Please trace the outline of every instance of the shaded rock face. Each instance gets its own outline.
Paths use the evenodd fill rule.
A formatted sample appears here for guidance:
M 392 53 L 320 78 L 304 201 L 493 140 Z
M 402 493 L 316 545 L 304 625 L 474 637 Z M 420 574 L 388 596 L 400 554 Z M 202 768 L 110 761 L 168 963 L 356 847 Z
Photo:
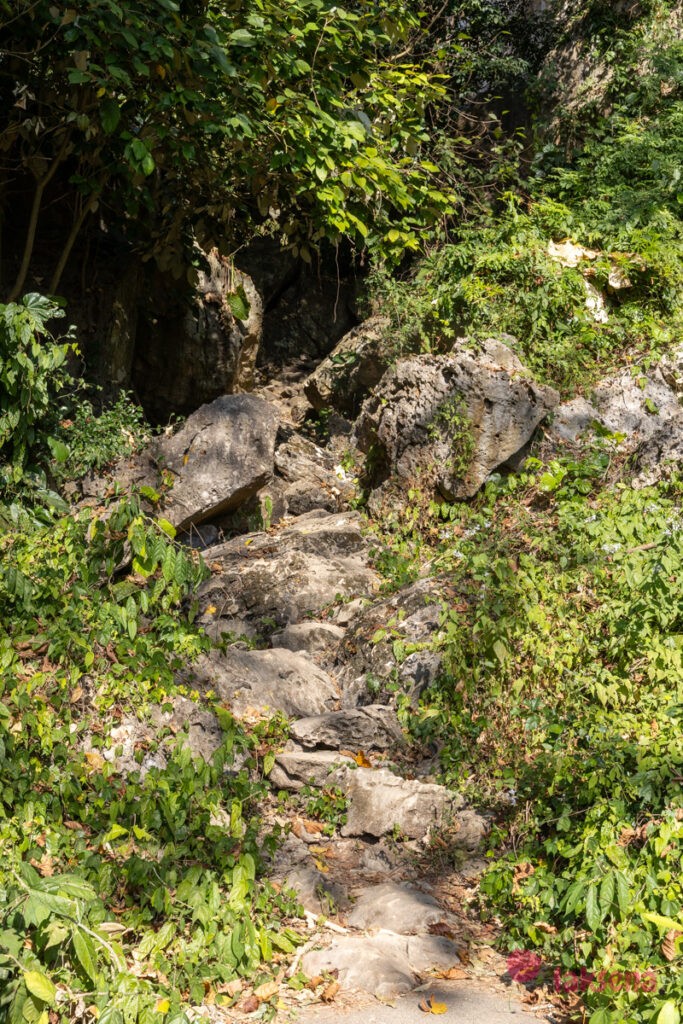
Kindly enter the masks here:
M 207 551 L 206 556 L 215 567 L 213 576 L 200 590 L 200 621 L 211 635 L 219 636 L 223 632 L 251 635 L 268 620 L 271 629 L 299 623 L 311 612 L 318 612 L 341 595 L 348 597 L 372 592 L 379 581 L 367 562 L 367 543 L 361 532 L 360 515 L 350 512 L 335 515 L 322 511 L 314 511 L 293 519 L 273 534 L 263 533 L 239 537 Z
M 364 403 L 357 425 L 358 444 L 400 480 L 431 480 L 447 500 L 468 498 L 474 495 L 494 469 L 504 463 L 524 446 L 542 420 L 559 403 L 559 395 L 552 389 L 533 382 L 516 356 L 502 343 L 490 338 L 476 348 L 466 348 L 463 342 L 452 354 L 441 356 L 421 355 L 402 360 L 385 375 L 373 394 Z
M 132 380 L 145 411 L 151 419 L 163 422 L 173 413 L 186 414 L 221 395 L 252 389 L 254 382 L 254 372 L 262 334 L 263 306 L 260 296 L 250 277 L 235 268 L 214 249 L 207 256 L 207 268 L 201 271 L 194 296 L 188 301 L 176 298 L 177 284 L 169 282 L 160 287 L 165 299 L 157 304 L 165 312 L 154 319 L 138 327 L 138 338 L 144 337 L 144 344 L 137 344 Z M 228 300 L 229 295 L 239 295 L 249 308 L 243 320 L 234 315 Z
M 105 478 L 87 477 L 82 486 L 85 497 L 103 495 L 111 483 L 115 480 L 126 487 L 145 485 L 157 490 L 166 475 L 174 483 L 165 500 L 164 515 L 181 531 L 221 515 L 241 505 L 259 491 L 272 474 L 278 421 L 276 410 L 261 398 L 249 395 L 222 396 L 197 410 L 174 435 L 158 439 L 136 456 L 116 465 Z
M 353 329 L 340 341 L 327 358 L 322 361 L 304 384 L 304 392 L 313 407 L 318 411 L 329 406 L 347 416 L 356 417 L 366 395 L 381 379 L 389 364 L 390 358 L 387 349 L 386 337 L 388 322 L 386 318 L 380 316 L 371 318 Z

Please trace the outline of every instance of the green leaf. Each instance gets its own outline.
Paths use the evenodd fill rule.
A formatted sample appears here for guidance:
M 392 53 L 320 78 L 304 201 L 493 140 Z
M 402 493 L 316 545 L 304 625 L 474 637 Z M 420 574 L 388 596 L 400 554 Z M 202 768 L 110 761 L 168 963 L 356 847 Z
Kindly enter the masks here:
M 37 971 L 27 971 L 23 976 L 26 987 L 31 994 L 51 1006 L 54 1005 L 56 997 L 56 988 L 52 981 L 45 975 Z
M 96 982 L 98 977 L 95 948 L 90 937 L 85 934 L 77 925 L 72 930 L 72 942 L 75 954 L 81 966 L 91 981 Z
M 231 311 L 234 317 L 239 320 L 244 321 L 248 319 L 250 311 L 250 304 L 243 286 L 239 285 L 235 291 L 226 295 L 226 300 Z
M 657 1017 L 657 1024 L 680 1024 L 680 1014 L 678 1009 L 673 1000 L 667 1000 L 662 1007 Z
M 121 113 L 119 106 L 113 99 L 105 99 L 100 108 L 100 117 L 104 131 L 110 135 L 117 127 L 120 121 Z
M 586 905 L 585 914 L 587 923 L 590 929 L 594 932 L 599 928 L 602 919 L 599 906 L 598 897 L 598 890 L 596 885 L 592 883 L 589 887 L 586 898 Z
M 645 920 L 655 924 L 657 928 L 664 932 L 671 930 L 683 932 L 683 923 L 668 917 L 649 912 L 641 913 L 641 917 Z

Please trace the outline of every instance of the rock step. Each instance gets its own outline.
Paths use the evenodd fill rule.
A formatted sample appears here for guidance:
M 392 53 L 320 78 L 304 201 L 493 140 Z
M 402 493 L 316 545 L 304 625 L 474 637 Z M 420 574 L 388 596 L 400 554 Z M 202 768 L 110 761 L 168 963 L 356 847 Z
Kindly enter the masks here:
M 291 739 L 306 750 L 325 748 L 333 750 L 352 749 L 353 751 L 374 749 L 385 750 L 403 742 L 403 736 L 395 710 L 391 707 L 380 705 L 369 705 L 362 708 L 338 711 L 299 720 L 292 725 L 290 733 Z

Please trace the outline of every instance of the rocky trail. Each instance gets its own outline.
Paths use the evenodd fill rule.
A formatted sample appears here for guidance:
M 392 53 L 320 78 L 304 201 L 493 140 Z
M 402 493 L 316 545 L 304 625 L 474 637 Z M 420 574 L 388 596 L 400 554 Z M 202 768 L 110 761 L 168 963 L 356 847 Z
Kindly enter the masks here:
M 430 575 L 386 595 L 373 564 L 373 543 L 354 504 L 357 482 L 342 466 L 346 453 L 373 444 L 383 449 L 386 469 L 369 500 L 398 482 L 402 488 L 421 467 L 439 466 L 442 494 L 472 494 L 491 470 L 520 452 L 559 396 L 529 380 L 517 358 L 499 342 L 445 357 L 413 357 L 391 370 L 363 406 L 355 425 L 345 418 L 369 383 L 363 353 L 373 353 L 373 323 L 340 390 L 324 447 L 310 438 L 302 422 L 309 407 L 333 400 L 338 379 L 329 360 L 306 380 L 267 384 L 252 394 L 226 395 L 197 410 L 179 430 L 113 470 L 108 479 L 90 478 L 83 487 L 83 501 L 98 502 L 113 482 L 165 489 L 164 512 L 190 545 L 201 548 L 211 574 L 199 593 L 199 622 L 217 645 L 178 678 L 197 694 L 211 693 L 247 724 L 278 713 L 289 719 L 288 737 L 270 764 L 271 804 L 263 809 L 264 830 L 278 825 L 284 837 L 268 869 L 272 882 L 295 890 L 306 914 L 306 935 L 286 973 L 312 979 L 297 992 L 283 988 L 282 1013 L 306 1021 L 409 1021 L 435 1011 L 457 1021 L 511 1022 L 528 1010 L 542 1015 L 550 1010 L 519 986 L 512 997 L 504 959 L 493 950 L 496 928 L 481 923 L 472 907 L 485 862 L 480 853 L 491 822 L 459 794 L 436 783 L 438 751 L 420 756 L 406 743 L 397 711 L 397 692 L 414 703 L 438 675 L 440 614 L 449 580 Z M 652 427 L 643 405 L 652 390 L 661 409 L 678 409 L 675 363 L 635 392 L 626 379 L 595 392 L 596 409 L 583 400 L 559 408 L 544 444 L 570 444 L 594 417 L 650 446 L 665 436 L 677 444 L 677 433 Z M 209 758 L 221 741 L 221 729 L 212 714 L 188 698 L 148 722 L 122 720 L 107 755 L 123 773 L 136 767 L 135 750 L 165 724 L 185 732 L 193 754 Z M 457 488 L 444 454 L 448 428 L 435 437 L 429 426 L 455 393 L 462 396 L 474 431 Z M 163 746 L 142 762 L 141 769 L 164 758 Z M 250 1011 L 248 989 L 236 1011 Z M 234 1019 L 203 1007 L 215 1020 Z M 305 810 L 316 802 L 323 819 Z M 412 645 L 407 657 L 394 642 Z

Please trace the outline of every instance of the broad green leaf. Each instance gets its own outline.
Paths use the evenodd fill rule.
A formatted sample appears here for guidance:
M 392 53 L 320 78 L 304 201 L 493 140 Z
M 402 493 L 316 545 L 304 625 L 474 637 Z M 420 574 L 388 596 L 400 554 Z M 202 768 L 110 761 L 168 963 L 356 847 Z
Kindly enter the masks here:
M 45 975 L 37 971 L 29 971 L 24 973 L 23 977 L 27 990 L 39 999 L 49 1005 L 54 1005 L 56 997 L 56 988 L 52 981 Z
M 227 294 L 226 300 L 231 311 L 234 317 L 239 320 L 244 321 L 248 319 L 250 311 L 250 304 L 243 286 L 239 285 L 235 291 Z
M 662 1007 L 657 1017 L 657 1024 L 680 1024 L 680 1012 L 673 1000 L 667 1000 Z
M 599 906 L 598 897 L 598 890 L 596 884 L 591 884 L 588 889 L 586 900 L 586 905 L 585 914 L 587 923 L 590 929 L 594 932 L 598 930 L 602 919 Z
M 96 955 L 94 945 L 90 937 L 86 935 L 77 925 L 72 928 L 72 942 L 76 956 L 81 966 L 91 981 L 96 982 L 98 975 L 96 963 Z

